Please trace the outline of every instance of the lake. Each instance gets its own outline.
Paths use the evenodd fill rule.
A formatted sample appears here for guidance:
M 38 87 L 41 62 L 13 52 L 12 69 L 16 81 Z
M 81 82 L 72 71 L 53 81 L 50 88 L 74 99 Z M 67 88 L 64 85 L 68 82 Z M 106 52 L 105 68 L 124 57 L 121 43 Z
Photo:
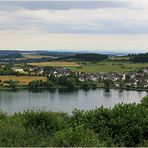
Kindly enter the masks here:
M 71 114 L 73 110 L 77 108 L 77 109 L 90 110 L 103 105 L 105 107 L 113 107 L 115 104 L 123 102 L 124 103 L 131 103 L 136 102 L 136 103 L 140 102 L 141 98 L 147 95 L 148 95 L 148 93 L 144 91 L 137 91 L 119 90 L 111 89 L 107 91 L 103 89 L 98 89 L 96 90 L 91 90 L 87 91 L 81 90 L 69 92 L 67 91 L 60 91 L 56 90 L 54 91 L 46 91 L 34 92 L 26 90 L 14 91 L 8 91 L 0 90 L 0 108 L 4 111 L 11 114 L 17 112 L 29 109 L 42 109 L 50 111 L 60 111 L 67 112 Z

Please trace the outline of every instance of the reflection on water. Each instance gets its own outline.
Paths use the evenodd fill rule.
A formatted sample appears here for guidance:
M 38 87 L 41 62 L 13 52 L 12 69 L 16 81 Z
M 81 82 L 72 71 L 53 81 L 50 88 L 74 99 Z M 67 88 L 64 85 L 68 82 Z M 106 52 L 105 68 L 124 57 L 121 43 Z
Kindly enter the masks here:
M 16 91 L 0 91 L 0 108 L 5 111 L 9 113 L 12 113 L 25 110 L 28 109 L 44 109 L 52 111 L 62 111 L 66 112 L 71 113 L 73 109 L 79 109 L 88 110 L 92 109 L 96 107 L 100 107 L 102 105 L 105 107 L 113 107 L 115 104 L 123 102 L 126 103 L 139 102 L 141 98 L 147 95 L 147 93 L 143 91 L 139 92 L 139 91 L 116 90 L 114 89 L 108 90 L 100 89 L 83 91 L 85 90 L 77 90 L 73 91 L 61 90 L 53 89 L 51 90 L 38 90 L 30 91 L 26 90 Z
M 107 97 L 111 97 L 111 93 L 110 89 L 104 89 L 104 97 L 109 98 Z

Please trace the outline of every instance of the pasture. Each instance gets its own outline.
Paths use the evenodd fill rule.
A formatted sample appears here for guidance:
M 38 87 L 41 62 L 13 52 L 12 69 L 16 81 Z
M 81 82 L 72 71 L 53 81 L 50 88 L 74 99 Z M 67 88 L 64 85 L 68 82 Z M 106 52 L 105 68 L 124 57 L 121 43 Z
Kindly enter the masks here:
M 132 71 L 134 71 L 138 69 L 148 67 L 148 63 L 138 63 L 122 62 L 111 62 L 108 61 L 104 62 L 93 63 L 89 62 L 79 64 L 82 66 L 77 67 L 79 66 L 75 67 L 69 67 L 69 69 L 75 72 L 77 71 L 84 72 L 96 73 L 97 72 L 117 72 L 126 73 Z
M 118 61 L 110 61 L 96 62 L 98 63 L 92 62 L 73 62 L 59 61 L 55 61 L 53 62 L 46 62 L 32 63 L 28 63 L 28 65 L 36 66 L 41 67 L 49 66 L 56 67 L 66 67 L 72 71 L 75 72 L 88 72 L 92 73 L 103 72 L 117 72 L 126 73 L 132 71 L 134 71 L 138 69 L 148 67 L 148 63 L 134 63 L 128 62 L 122 61 L 124 62 Z

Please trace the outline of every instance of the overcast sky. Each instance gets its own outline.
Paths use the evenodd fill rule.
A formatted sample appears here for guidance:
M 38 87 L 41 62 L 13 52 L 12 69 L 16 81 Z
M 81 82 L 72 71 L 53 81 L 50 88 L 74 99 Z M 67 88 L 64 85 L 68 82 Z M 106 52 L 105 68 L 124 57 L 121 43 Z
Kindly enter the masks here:
M 0 1 L 0 49 L 20 49 L 24 50 L 31 49 L 38 49 L 61 50 L 96 50 L 100 51 L 141 52 L 148 52 L 148 0 L 123 0 L 118 1 L 52 1 L 36 1 L 38 2 L 32 1 L 33 2 L 26 1 L 18 2 L 14 1 L 8 2 Z

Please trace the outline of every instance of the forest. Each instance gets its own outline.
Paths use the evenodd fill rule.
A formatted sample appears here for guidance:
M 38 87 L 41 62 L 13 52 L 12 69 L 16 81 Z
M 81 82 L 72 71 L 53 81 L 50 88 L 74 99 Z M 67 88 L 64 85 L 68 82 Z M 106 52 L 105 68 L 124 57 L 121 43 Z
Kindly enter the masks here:
M 94 62 L 98 62 L 108 59 L 108 56 L 103 54 L 88 53 L 84 53 L 86 54 L 77 54 L 68 56 L 61 58 L 56 59 L 59 60 L 67 60 L 70 61 L 68 60 L 75 61 L 85 61 Z
M 135 103 L 129 104 L 118 104 L 111 108 L 106 108 L 102 107 L 89 111 L 74 110 L 71 115 L 62 112 L 58 112 L 36 111 L 30 110 L 19 113 L 16 113 L 12 115 L 8 115 L 2 111 L 0 113 L 0 147 L 32 146 L 40 147 L 41 146 L 70 147 L 75 147 L 73 146 L 81 147 L 90 146 L 109 147 L 113 146 L 134 147 L 139 146 L 144 147 L 148 146 L 148 97 L 144 97 L 139 105 Z
M 146 54 L 141 54 L 135 55 L 132 57 L 131 58 L 132 61 L 135 62 L 148 62 L 148 53 L 144 53 Z

